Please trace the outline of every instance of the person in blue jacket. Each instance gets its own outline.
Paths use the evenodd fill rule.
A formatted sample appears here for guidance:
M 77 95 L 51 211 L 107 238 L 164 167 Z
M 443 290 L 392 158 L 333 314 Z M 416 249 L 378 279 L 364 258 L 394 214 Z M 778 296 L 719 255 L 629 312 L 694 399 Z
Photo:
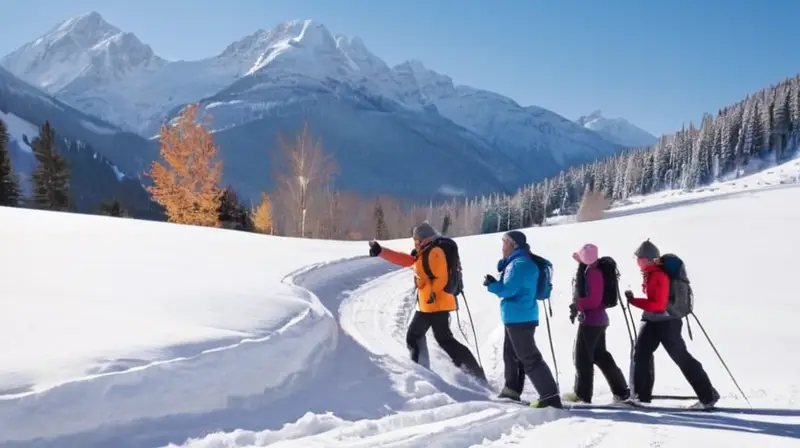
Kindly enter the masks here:
M 484 285 L 492 293 L 500 298 L 501 318 L 505 328 L 504 349 L 505 385 L 498 397 L 520 401 L 526 374 L 539 394 L 539 399 L 531 402 L 531 407 L 562 407 L 559 391 L 553 375 L 536 345 L 534 335 L 539 319 L 539 305 L 536 299 L 536 293 L 539 271 L 537 264 L 533 261 L 529 246 L 523 233 L 515 230 L 505 233 L 502 238 L 502 251 L 503 257 L 498 264 L 499 280 L 490 275 L 486 275 Z

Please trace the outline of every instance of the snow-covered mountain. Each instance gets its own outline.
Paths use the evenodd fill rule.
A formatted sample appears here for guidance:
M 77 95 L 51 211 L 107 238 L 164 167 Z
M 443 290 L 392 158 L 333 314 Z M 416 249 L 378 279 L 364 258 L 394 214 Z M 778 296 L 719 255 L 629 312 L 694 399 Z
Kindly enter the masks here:
M 91 13 L 70 19 L 0 60 L 8 70 L 85 112 L 105 118 L 126 129 L 151 137 L 161 122 L 172 117 L 185 103 L 200 101 L 213 116 L 224 153 L 235 153 L 237 160 L 225 159 L 228 182 L 256 190 L 265 188 L 264 171 L 267 161 L 252 163 L 277 145 L 276 132 L 290 134 L 307 118 L 315 134 L 337 158 L 359 189 L 381 190 L 374 183 L 389 184 L 383 170 L 419 167 L 419 156 L 427 159 L 435 177 L 444 177 L 437 185 L 408 186 L 409 182 L 397 180 L 394 191 L 380 191 L 395 194 L 411 189 L 472 193 L 507 190 L 558 172 L 561 168 L 611 154 L 622 148 L 596 133 L 550 111 L 533 106 L 523 107 L 510 99 L 494 93 L 454 84 L 451 78 L 433 71 L 412 60 L 392 67 L 368 50 L 361 39 L 332 34 L 323 24 L 307 20 L 286 22 L 270 30 L 260 30 L 231 44 L 217 56 L 195 61 L 164 61 L 132 35 L 106 23 L 98 13 Z
M 115 198 L 122 201 L 134 217 L 149 218 L 159 218 L 159 213 L 138 178 L 143 157 L 152 158 L 155 148 L 154 144 L 137 135 L 124 132 L 108 123 L 80 112 L 27 84 L 0 68 L 0 118 L 7 124 L 10 140 L 10 154 L 13 168 L 20 176 L 23 189 L 26 194 L 30 192 L 30 176 L 37 164 L 30 145 L 39 132 L 39 126 L 46 121 L 50 122 L 57 136 L 56 147 L 67 159 L 70 170 L 72 195 L 77 211 L 90 213 L 96 211 L 101 203 Z M 117 157 L 129 163 L 123 168 L 109 160 L 104 154 L 129 154 L 137 157 Z
M 601 135 L 608 140 L 625 147 L 644 147 L 656 144 L 657 138 L 651 134 L 622 118 L 605 118 L 599 109 L 589 115 L 580 117 L 576 123 Z

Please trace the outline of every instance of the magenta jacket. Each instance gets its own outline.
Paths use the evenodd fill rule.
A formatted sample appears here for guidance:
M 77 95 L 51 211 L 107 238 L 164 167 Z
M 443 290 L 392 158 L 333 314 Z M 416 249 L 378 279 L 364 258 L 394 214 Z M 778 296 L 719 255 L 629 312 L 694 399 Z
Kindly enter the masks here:
M 592 326 L 605 326 L 609 325 L 609 319 L 603 301 L 604 280 L 602 274 L 594 263 L 587 267 L 585 275 L 586 277 L 586 288 L 588 292 L 587 297 L 578 297 L 575 302 L 577 309 L 580 313 L 579 320 L 582 324 Z

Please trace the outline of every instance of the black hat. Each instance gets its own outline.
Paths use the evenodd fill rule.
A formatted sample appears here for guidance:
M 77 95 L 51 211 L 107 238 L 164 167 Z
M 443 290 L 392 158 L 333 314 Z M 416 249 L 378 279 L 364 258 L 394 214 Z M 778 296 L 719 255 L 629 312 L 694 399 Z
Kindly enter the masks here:
M 512 240 L 516 245 L 516 246 L 520 248 L 525 249 L 529 248 L 527 241 L 526 235 L 520 231 L 516 230 L 512 230 L 505 233 L 505 236 Z
M 658 248 L 648 239 L 642 243 L 634 253 L 635 256 L 649 260 L 654 260 L 660 258 L 660 252 Z

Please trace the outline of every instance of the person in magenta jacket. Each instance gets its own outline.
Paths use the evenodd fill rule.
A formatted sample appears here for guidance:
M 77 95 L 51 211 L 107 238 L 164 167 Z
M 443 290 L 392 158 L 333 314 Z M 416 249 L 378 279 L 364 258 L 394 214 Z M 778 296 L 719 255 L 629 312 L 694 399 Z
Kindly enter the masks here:
M 606 347 L 606 330 L 609 324 L 609 319 L 603 302 L 604 280 L 603 274 L 597 266 L 598 248 L 592 244 L 586 244 L 572 256 L 578 263 L 578 271 L 574 282 L 573 301 L 570 307 L 570 318 L 573 323 L 576 317 L 580 320 L 574 348 L 573 356 L 576 372 L 573 392 L 567 394 L 562 398 L 566 401 L 592 403 L 594 367 L 596 364 L 605 377 L 613 395 L 614 402 L 629 401 L 630 391 L 623 373 Z

